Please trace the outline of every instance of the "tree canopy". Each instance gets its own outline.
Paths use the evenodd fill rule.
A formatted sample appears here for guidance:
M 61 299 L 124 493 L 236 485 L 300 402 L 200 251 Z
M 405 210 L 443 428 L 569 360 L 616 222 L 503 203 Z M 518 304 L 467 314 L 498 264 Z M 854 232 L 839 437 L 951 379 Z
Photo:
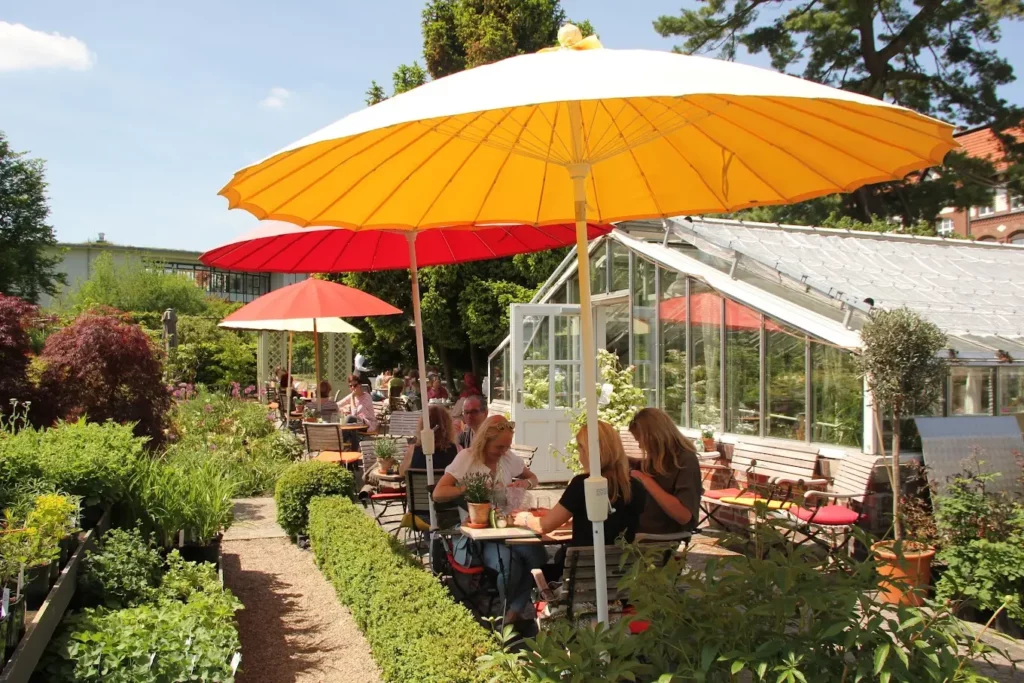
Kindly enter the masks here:
M 35 304 L 43 293 L 54 295 L 65 280 L 64 275 L 55 270 L 61 259 L 55 248 L 57 244 L 53 229 L 47 222 L 49 211 L 46 194 L 45 165 L 42 159 L 29 158 L 25 152 L 17 152 L 12 149 L 5 135 L 0 131 L 0 292 L 16 295 Z
M 495 260 L 421 269 L 420 282 L 424 335 L 434 360 L 442 365 L 450 379 L 457 369 L 470 368 L 482 374 L 485 355 L 507 335 L 509 303 L 528 301 L 565 255 L 566 249 Z M 431 0 L 421 14 L 426 70 L 417 63 L 398 66 L 392 77 L 392 97 L 425 83 L 429 77 L 436 78 L 515 55 L 528 53 L 556 44 L 558 30 L 568 19 L 558 0 Z M 359 324 L 364 331 L 356 342 L 378 369 L 408 363 L 415 358 L 414 335 L 407 316 L 367 318 Z M 411 281 L 406 270 L 375 273 L 351 273 L 336 277 L 348 285 L 367 291 L 411 313 Z M 374 81 L 366 92 L 366 103 L 371 106 L 388 98 L 385 88 Z M 586 36 L 594 31 L 587 21 L 577 23 Z
M 663 16 L 654 21 L 655 30 L 663 36 L 678 36 L 684 41 L 676 49 L 687 54 L 708 53 L 734 60 L 740 47 L 753 54 L 767 53 L 774 69 L 845 90 L 883 99 L 950 122 L 967 126 L 991 125 L 1000 136 L 1012 165 L 1009 174 L 999 178 L 992 163 L 951 152 L 939 172 L 911 174 L 905 181 L 874 184 L 849 195 L 828 197 L 790 206 L 758 210 L 758 217 L 787 222 L 823 224 L 828 217 L 849 216 L 870 224 L 877 217 L 898 217 L 906 227 L 925 220 L 930 225 L 944 206 L 964 208 L 989 201 L 996 182 L 1007 182 L 1016 193 L 1024 189 L 1019 163 L 1024 157 L 1024 147 L 1007 131 L 1020 125 L 1024 111 L 999 96 L 998 88 L 1015 80 L 1013 66 L 994 49 L 1001 36 L 1000 22 L 1024 17 L 1024 3 L 1001 0 L 881 0 L 709 0 L 676 16 Z

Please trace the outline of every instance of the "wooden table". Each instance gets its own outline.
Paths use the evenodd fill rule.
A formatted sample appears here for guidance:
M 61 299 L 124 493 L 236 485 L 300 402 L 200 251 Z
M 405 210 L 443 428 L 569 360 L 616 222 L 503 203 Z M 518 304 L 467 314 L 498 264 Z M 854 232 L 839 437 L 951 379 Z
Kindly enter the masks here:
M 375 474 L 378 480 L 378 484 L 381 489 L 385 488 L 393 490 L 403 490 L 405 487 L 405 476 L 398 474 L 389 474 L 383 473 L 379 470 L 375 470 Z
M 460 531 L 467 537 L 478 542 L 496 542 L 514 544 L 549 544 L 554 545 L 571 543 L 572 535 L 572 529 L 571 525 L 560 527 L 547 534 L 540 535 L 528 528 L 513 526 L 502 528 L 489 528 L 479 529 L 471 528 L 464 523 L 460 525 Z

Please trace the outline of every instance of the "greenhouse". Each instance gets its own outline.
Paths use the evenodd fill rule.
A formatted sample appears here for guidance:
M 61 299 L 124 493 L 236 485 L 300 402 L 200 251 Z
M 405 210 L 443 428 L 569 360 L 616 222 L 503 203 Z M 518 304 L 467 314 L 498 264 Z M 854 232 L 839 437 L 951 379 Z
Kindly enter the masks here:
M 853 359 L 861 345 L 859 330 L 874 308 L 910 307 L 941 327 L 948 336 L 950 370 L 941 403 L 929 413 L 941 415 L 1006 415 L 1024 412 L 1024 283 L 1016 275 L 1024 271 L 1024 247 L 910 236 L 693 218 L 622 223 L 608 236 L 590 244 L 591 283 L 598 347 L 615 354 L 623 367 L 633 366 L 633 382 L 644 390 L 649 405 L 665 409 L 689 436 L 711 429 L 721 442 L 784 440 L 839 457 L 846 451 L 881 452 L 871 417 L 874 408 Z M 550 481 L 567 475 L 558 453 L 569 438 L 569 410 L 580 397 L 579 309 L 575 254 L 570 253 L 530 303 L 511 305 L 509 337 L 490 355 L 487 387 L 496 410 L 508 412 L 517 423 L 517 438 L 538 448 L 535 470 Z

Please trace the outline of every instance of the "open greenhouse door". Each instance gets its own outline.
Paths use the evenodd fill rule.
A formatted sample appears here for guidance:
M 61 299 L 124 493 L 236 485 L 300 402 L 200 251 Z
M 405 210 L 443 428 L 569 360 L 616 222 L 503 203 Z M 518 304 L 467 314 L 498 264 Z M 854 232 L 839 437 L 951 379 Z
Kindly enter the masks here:
M 510 350 L 514 388 L 512 399 L 512 420 L 516 423 L 515 443 L 538 447 L 531 468 L 542 482 L 569 480 L 573 475 L 561 458 L 566 444 L 572 436 L 569 411 L 578 407 L 581 397 L 581 370 L 580 309 L 578 305 L 552 304 L 512 304 L 510 317 L 511 337 Z

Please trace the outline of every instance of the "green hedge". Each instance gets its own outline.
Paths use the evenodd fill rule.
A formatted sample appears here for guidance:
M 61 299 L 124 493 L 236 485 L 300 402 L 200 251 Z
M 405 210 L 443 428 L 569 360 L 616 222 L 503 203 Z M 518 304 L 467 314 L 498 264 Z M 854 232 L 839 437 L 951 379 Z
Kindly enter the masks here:
M 351 473 L 346 469 L 336 464 L 310 460 L 295 463 L 288 467 L 278 479 L 275 489 L 275 501 L 277 509 L 277 521 L 290 536 L 306 533 L 309 503 L 314 497 L 339 495 L 351 498 L 354 494 L 354 481 Z
M 476 657 L 493 650 L 493 642 L 489 634 L 464 607 L 456 603 L 437 579 L 423 569 L 396 540 L 384 531 L 356 505 L 344 498 L 316 498 L 309 507 L 309 536 L 318 565 L 334 586 L 341 601 L 349 607 L 370 645 L 375 660 L 381 668 L 385 680 L 397 683 L 465 683 L 487 680 L 477 669 Z

